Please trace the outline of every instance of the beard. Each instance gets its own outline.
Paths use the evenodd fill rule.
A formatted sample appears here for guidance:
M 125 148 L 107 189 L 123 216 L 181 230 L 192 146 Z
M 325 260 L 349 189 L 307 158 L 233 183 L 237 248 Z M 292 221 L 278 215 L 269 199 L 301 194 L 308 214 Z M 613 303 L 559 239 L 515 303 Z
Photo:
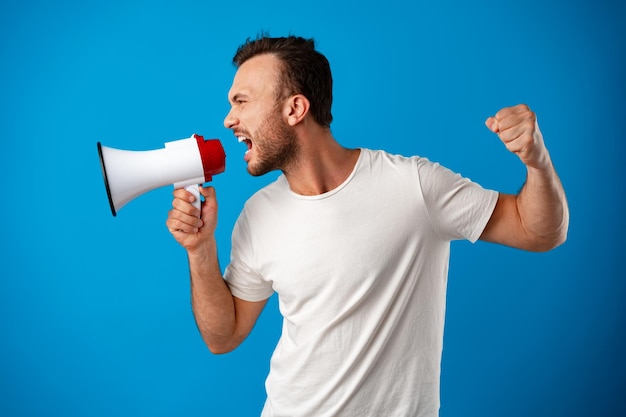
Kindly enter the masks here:
M 296 162 L 298 158 L 299 148 L 294 129 L 285 123 L 281 118 L 279 110 L 273 109 L 262 123 L 260 127 L 257 131 L 254 140 L 254 146 L 255 158 L 249 162 L 247 169 L 250 174 L 254 176 L 260 176 L 272 171 L 277 170 L 285 171 Z

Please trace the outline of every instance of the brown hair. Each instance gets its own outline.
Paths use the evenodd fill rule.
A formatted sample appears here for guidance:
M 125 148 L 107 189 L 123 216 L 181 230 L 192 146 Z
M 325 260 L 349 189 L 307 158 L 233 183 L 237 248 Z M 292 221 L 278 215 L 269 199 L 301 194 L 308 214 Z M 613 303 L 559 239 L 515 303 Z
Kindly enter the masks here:
M 238 67 L 251 58 L 263 54 L 272 54 L 278 58 L 282 64 L 282 71 L 278 82 L 284 87 L 278 92 L 279 98 L 285 98 L 295 94 L 302 94 L 310 101 L 310 111 L 315 121 L 322 126 L 329 127 L 332 120 L 331 108 L 332 104 L 332 76 L 329 62 L 324 55 L 315 50 L 315 43 L 313 38 L 309 39 L 293 36 L 273 38 L 262 34 L 253 40 L 249 39 L 238 48 L 233 60 L 233 64 Z

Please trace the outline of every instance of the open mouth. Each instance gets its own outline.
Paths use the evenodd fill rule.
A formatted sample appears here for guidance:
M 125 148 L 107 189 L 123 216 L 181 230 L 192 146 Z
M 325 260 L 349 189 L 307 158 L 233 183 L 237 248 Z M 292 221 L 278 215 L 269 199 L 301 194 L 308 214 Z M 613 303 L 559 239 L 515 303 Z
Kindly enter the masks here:
M 248 137 L 244 136 L 237 136 L 238 140 L 240 143 L 242 142 L 246 144 L 247 148 L 246 155 L 249 153 L 252 148 L 252 142 Z

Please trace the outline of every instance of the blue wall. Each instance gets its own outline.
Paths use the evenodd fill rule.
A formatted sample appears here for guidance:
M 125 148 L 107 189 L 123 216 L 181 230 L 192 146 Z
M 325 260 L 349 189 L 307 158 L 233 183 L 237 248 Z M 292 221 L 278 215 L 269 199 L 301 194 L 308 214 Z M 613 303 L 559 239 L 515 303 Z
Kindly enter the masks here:
M 392 152 L 425 155 L 489 187 L 510 193 L 518 190 L 524 179 L 524 168 L 483 125 L 484 119 L 504 106 L 526 102 L 537 112 L 544 136 L 567 191 L 572 211 L 568 243 L 547 254 L 531 254 L 483 243 L 454 242 L 450 269 L 448 307 L 442 375 L 442 417 L 625 415 L 626 411 L 625 288 L 621 239 L 625 235 L 624 200 L 626 9 L 622 1 L 479 1 L 293 2 L 124 1 L 84 2 L 27 0 L 0 4 L 0 176 L 4 184 L 0 207 L 0 416 L 255 416 L 262 407 L 268 360 L 281 326 L 274 298 L 250 337 L 235 353 L 213 357 L 203 345 L 191 315 L 186 255 L 163 226 L 171 200 L 171 187 L 153 191 L 125 206 L 115 219 L 109 212 L 95 144 L 142 151 L 197 133 L 222 139 L 227 155 L 227 171 L 215 178 L 221 208 L 219 230 L 220 258 L 224 267 L 228 261 L 230 232 L 243 202 L 252 192 L 276 177 L 251 178 L 244 169 L 243 148 L 221 124 L 229 107 L 226 96 L 235 70 L 229 62 L 237 46 L 263 29 L 276 36 L 292 33 L 317 39 L 319 49 L 329 57 L 336 81 L 333 132 L 343 145 L 386 149 Z

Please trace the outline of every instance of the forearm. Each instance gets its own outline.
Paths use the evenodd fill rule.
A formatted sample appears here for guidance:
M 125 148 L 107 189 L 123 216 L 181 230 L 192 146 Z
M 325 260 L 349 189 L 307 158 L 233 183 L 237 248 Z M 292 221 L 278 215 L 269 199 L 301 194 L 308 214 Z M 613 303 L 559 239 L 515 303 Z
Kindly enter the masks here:
M 560 180 L 550 161 L 541 168 L 527 167 L 527 180 L 517 197 L 516 202 L 521 224 L 524 230 L 533 243 L 533 250 L 542 251 L 551 249 L 563 243 L 566 239 L 569 222 L 569 211 L 565 193 Z
M 219 264 L 215 242 L 211 241 L 204 250 L 188 251 L 191 283 L 191 298 L 192 308 L 197 325 L 203 339 L 211 351 L 215 353 L 222 353 L 232 350 L 238 343 L 233 342 L 236 326 L 236 317 L 233 296 L 223 278 Z

